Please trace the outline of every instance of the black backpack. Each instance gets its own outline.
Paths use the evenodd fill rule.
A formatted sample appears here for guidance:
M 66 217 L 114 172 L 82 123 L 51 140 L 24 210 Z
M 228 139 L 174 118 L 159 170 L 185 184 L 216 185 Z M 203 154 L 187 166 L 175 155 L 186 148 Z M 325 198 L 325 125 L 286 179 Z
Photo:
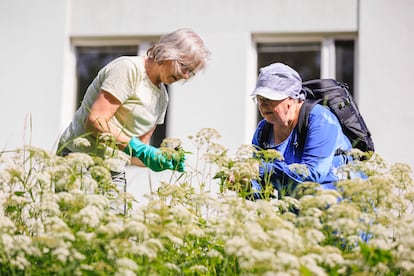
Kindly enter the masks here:
M 317 79 L 303 82 L 303 88 L 306 92 L 306 99 L 300 111 L 298 122 L 298 147 L 303 149 L 307 133 L 309 113 L 316 104 L 320 104 L 329 108 L 332 113 L 336 115 L 342 127 L 343 132 L 350 140 L 353 148 L 357 148 L 364 152 L 375 152 L 374 145 L 371 135 L 363 118 L 359 111 L 358 107 L 348 89 L 347 85 L 333 79 Z M 263 146 L 263 142 L 268 136 L 268 134 L 272 127 L 268 122 L 263 128 L 260 139 L 261 146 Z M 340 149 L 335 154 L 341 154 Z

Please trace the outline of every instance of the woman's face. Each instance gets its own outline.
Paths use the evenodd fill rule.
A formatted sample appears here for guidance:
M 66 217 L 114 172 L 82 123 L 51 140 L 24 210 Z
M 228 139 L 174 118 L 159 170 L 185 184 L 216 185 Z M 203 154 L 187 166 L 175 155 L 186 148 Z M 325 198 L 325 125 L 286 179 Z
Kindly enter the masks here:
M 277 126 L 283 125 L 287 126 L 292 119 L 292 114 L 291 109 L 293 98 L 288 98 L 281 100 L 272 100 L 265 98 L 261 96 L 257 96 L 256 99 L 258 106 L 260 112 L 264 119 L 270 123 Z
M 165 84 L 169 85 L 177 81 L 184 79 L 184 80 L 188 79 L 193 76 L 192 70 L 186 68 L 175 60 L 166 60 L 161 63 L 160 70 L 160 80 Z

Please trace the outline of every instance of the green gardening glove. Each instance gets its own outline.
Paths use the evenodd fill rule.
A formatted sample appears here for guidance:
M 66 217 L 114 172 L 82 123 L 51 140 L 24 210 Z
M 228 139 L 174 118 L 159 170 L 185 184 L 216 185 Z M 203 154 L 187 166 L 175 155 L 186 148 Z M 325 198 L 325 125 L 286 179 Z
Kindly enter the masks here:
M 149 145 L 142 143 L 137 137 L 132 137 L 125 150 L 126 153 L 131 155 L 141 160 L 146 166 L 152 170 L 157 172 L 169 169 L 172 170 L 179 166 L 174 166 L 173 161 L 168 159 L 162 154 L 161 150 Z

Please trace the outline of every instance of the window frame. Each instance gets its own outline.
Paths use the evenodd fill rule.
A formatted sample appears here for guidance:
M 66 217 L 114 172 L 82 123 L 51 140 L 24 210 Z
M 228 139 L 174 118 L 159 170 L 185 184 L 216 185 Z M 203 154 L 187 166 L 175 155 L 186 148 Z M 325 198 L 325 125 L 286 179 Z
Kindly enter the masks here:
M 323 33 L 301 34 L 281 34 L 273 33 L 275 34 L 265 33 L 256 33 L 252 35 L 253 40 L 256 44 L 261 43 L 265 44 L 280 43 L 321 43 L 321 71 L 320 78 L 336 78 L 335 41 L 342 40 L 352 40 L 356 42 L 357 38 L 356 33 L 350 32 L 345 33 Z M 354 83 L 355 81 L 355 75 L 356 67 L 354 70 Z M 356 46 L 354 51 L 356 52 Z

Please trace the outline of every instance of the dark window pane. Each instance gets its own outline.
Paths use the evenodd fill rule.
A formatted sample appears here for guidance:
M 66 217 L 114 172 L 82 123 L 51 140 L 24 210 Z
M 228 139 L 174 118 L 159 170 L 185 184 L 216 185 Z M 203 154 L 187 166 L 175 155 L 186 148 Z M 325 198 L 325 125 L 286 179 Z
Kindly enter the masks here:
M 336 63 L 336 79 L 345 83 L 348 84 L 351 93 L 353 94 L 354 80 L 354 40 L 350 40 L 346 41 L 339 40 L 335 41 Z
M 77 89 L 77 108 L 79 107 L 85 93 L 88 87 L 92 81 L 95 77 L 99 70 L 112 60 L 121 56 L 128 55 L 136 55 L 138 50 L 137 46 L 104 46 L 100 47 L 76 47 L 77 63 L 76 67 L 77 69 L 77 78 L 78 82 Z
M 258 68 L 277 62 L 281 62 L 291 67 L 299 72 L 303 80 L 307 80 L 311 79 L 320 78 L 321 50 L 320 43 L 294 43 L 288 44 L 282 43 L 284 44 L 258 44 Z

